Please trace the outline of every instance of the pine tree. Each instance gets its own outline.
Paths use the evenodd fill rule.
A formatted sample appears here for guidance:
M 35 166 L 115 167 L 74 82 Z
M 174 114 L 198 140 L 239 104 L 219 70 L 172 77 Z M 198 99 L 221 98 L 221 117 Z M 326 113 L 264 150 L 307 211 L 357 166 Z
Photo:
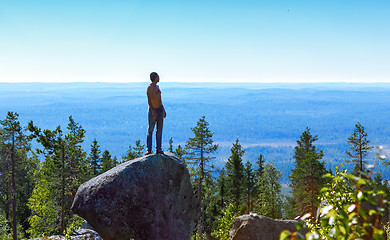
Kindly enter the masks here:
M 227 161 L 225 166 L 227 174 L 227 181 L 229 192 L 228 191 L 229 196 L 233 203 L 236 208 L 236 211 L 238 211 L 240 206 L 243 195 L 244 171 L 244 167 L 242 157 L 245 151 L 242 148 L 237 138 L 236 141 L 233 145 L 231 149 L 231 155 Z
M 89 159 L 91 165 L 92 171 L 92 176 L 94 177 L 101 173 L 101 162 L 100 155 L 101 151 L 97 141 L 98 140 L 94 139 L 92 144 L 91 147 Z
M 297 141 L 298 146 L 295 147 L 295 153 L 294 157 L 295 161 L 295 168 L 291 170 L 291 175 L 288 177 L 292 180 L 290 185 L 293 194 L 292 203 L 297 214 L 303 215 L 307 213 L 311 213 L 314 216 L 318 207 L 319 203 L 318 197 L 321 189 L 324 185 L 324 180 L 322 177 L 326 172 L 325 163 L 319 161 L 323 156 L 322 150 L 319 152 L 313 144 L 319 138 L 316 136 L 312 136 L 308 127 Z
M 85 133 L 86 132 L 80 124 L 75 122 L 72 116 L 70 116 L 68 126 L 67 124 L 67 129 L 69 133 L 65 135 L 65 147 L 67 151 L 65 161 L 65 170 L 68 172 L 65 172 L 65 179 L 64 183 L 69 184 L 67 189 L 65 185 L 63 202 L 64 208 L 62 208 L 63 213 L 65 217 L 63 225 L 60 231 L 64 231 L 67 225 L 70 216 L 70 212 L 69 210 L 74 198 L 74 194 L 80 185 L 91 178 L 88 174 L 88 170 L 91 169 L 87 160 L 87 156 L 86 152 L 82 149 L 81 145 L 84 141 Z M 68 163 L 69 167 L 67 165 Z
M 29 124 L 29 129 L 37 139 L 37 142 L 42 144 L 43 150 L 38 149 L 36 153 L 44 154 L 45 158 L 39 173 L 39 178 L 38 185 L 44 181 L 48 182 L 44 186 L 51 192 L 55 193 L 54 205 L 58 207 L 53 207 L 53 211 L 60 210 L 56 214 L 60 217 L 58 228 L 54 227 L 52 229 L 58 229 L 58 233 L 62 233 L 65 229 L 70 216 L 70 206 L 73 201 L 75 191 L 79 185 L 89 179 L 88 172 L 89 167 L 86 158 L 86 154 L 81 147 L 81 143 L 84 141 L 85 131 L 80 125 L 73 120 L 72 116 L 70 116 L 67 128 L 69 134 L 64 134 L 59 125 L 55 130 L 42 130 L 35 126 L 32 121 Z M 49 201 L 38 197 L 33 194 L 30 198 L 35 199 L 39 199 L 42 201 Z M 42 206 L 37 203 L 30 206 Z M 37 212 L 37 208 L 31 208 L 31 210 Z
M 274 162 L 265 164 L 264 171 L 262 175 L 261 184 L 261 193 L 259 197 L 259 203 L 260 207 L 259 209 L 259 213 L 274 219 L 282 217 L 282 208 L 281 191 L 281 187 L 280 180 L 282 176 L 282 173 L 274 167 Z
M 197 192 L 200 203 L 200 207 L 201 215 L 198 225 L 198 233 L 201 239 L 203 239 L 203 221 L 204 216 L 203 199 L 203 194 L 202 190 L 204 182 L 205 176 L 213 170 L 213 166 L 209 164 L 211 160 L 216 157 L 208 156 L 216 151 L 218 147 L 218 145 L 213 144 L 213 140 L 212 138 L 214 133 L 209 130 L 209 123 L 205 119 L 205 115 L 197 121 L 197 126 L 190 129 L 194 132 L 194 137 L 189 139 L 186 143 L 185 149 L 186 153 L 186 157 L 187 163 L 193 165 L 195 169 L 195 178 L 197 182 L 198 187 Z
M 363 172 L 364 170 L 364 166 L 367 162 L 363 159 L 367 156 L 368 153 L 373 147 L 369 145 L 370 141 L 367 138 L 367 134 L 365 130 L 365 127 L 363 126 L 358 122 L 355 126 L 355 130 L 354 131 L 348 139 L 348 143 L 350 147 L 351 151 L 346 151 L 347 154 L 352 158 L 352 162 L 355 163 L 355 172 L 358 171 Z
M 28 176 L 28 169 L 25 169 L 25 166 L 29 166 L 29 159 L 27 156 L 27 152 L 30 148 L 29 138 L 24 133 L 25 129 L 22 128 L 18 120 L 19 114 L 12 112 L 8 112 L 5 120 L 0 121 L 2 128 L 0 132 L 1 136 L 0 149 L 0 157 L 3 167 L 0 168 L 0 175 L 5 177 L 2 178 L 5 195 L 5 206 L 7 221 L 10 215 L 9 212 L 9 205 L 12 205 L 12 235 L 14 240 L 18 239 L 18 218 L 17 220 L 18 212 L 22 209 L 16 209 L 21 199 L 21 194 L 27 194 L 21 190 L 21 186 L 25 184 L 29 185 Z M 24 221 L 24 218 L 19 220 Z
M 9 155 L 6 146 L 6 141 L 4 137 L 3 129 L 0 126 L 0 182 L 0 197 L 0 201 L 2 209 L 4 209 L 4 215 L 7 222 L 8 224 L 10 220 L 10 215 L 11 195 L 12 195 L 11 190 L 11 162 L 8 156 Z M 11 238 L 12 240 L 12 235 Z

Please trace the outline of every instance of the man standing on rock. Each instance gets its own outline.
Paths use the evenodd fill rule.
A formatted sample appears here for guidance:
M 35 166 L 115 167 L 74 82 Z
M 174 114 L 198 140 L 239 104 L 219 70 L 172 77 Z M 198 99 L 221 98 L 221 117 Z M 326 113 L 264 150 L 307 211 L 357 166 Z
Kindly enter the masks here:
M 164 108 L 162 104 L 161 95 L 161 91 L 157 84 L 159 81 L 159 75 L 155 72 L 150 73 L 150 79 L 152 83 L 147 87 L 147 95 L 149 108 L 148 115 L 148 121 L 147 144 L 147 150 L 145 154 L 146 155 L 152 154 L 152 137 L 154 128 L 157 123 L 156 138 L 156 154 L 163 154 L 161 145 L 162 139 L 163 119 L 167 116 Z

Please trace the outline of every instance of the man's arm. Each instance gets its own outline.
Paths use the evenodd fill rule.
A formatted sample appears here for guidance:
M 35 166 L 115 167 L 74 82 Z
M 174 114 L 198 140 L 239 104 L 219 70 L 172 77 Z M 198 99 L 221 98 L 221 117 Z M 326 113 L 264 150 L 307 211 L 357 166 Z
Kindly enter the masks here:
M 166 118 L 166 112 L 164 106 L 162 104 L 163 112 L 163 117 Z

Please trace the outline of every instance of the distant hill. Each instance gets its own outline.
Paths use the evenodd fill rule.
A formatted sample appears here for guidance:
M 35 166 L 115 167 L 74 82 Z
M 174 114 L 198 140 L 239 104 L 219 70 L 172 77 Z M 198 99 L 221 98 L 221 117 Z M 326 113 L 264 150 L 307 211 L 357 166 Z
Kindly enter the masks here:
M 166 149 L 171 136 L 175 146 L 184 144 L 192 134 L 191 129 L 204 114 L 214 134 L 214 140 L 220 144 L 216 162 L 216 166 L 222 166 L 230 154 L 231 143 L 238 138 L 246 151 L 244 159 L 254 163 L 260 153 L 264 155 L 267 161 L 273 160 L 278 169 L 283 170 L 283 182 L 287 182 L 293 162 L 293 145 L 308 125 L 312 133 L 319 136 L 318 146 L 324 150 L 324 160 L 329 168 L 345 162 L 348 136 L 352 133 L 354 126 L 358 121 L 367 128 L 368 135 L 373 145 L 382 145 L 389 150 L 390 146 L 390 84 L 383 83 L 373 84 L 331 83 L 302 84 L 266 83 L 167 83 L 161 82 L 160 86 L 162 90 L 163 101 L 168 115 L 164 123 L 163 145 Z M 134 145 L 137 139 L 145 143 L 147 105 L 145 91 L 149 82 L 143 83 L 0 83 L 0 118 L 3 120 L 8 110 L 20 113 L 21 124 L 26 125 L 31 119 L 38 127 L 52 129 L 59 125 L 65 128 L 70 115 L 86 129 L 84 149 L 88 151 L 92 142 L 95 137 L 102 149 L 106 149 L 119 158 L 126 153 L 129 144 Z M 387 168 L 381 167 L 380 171 L 389 179 L 390 172 Z

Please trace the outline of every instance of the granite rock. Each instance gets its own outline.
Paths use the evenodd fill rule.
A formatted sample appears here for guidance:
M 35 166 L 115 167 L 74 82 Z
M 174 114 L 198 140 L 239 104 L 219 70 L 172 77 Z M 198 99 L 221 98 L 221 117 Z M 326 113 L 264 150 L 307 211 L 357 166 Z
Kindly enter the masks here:
M 199 205 L 192 188 L 188 171 L 183 162 L 168 152 L 167 154 L 155 154 L 146 156 L 121 164 L 81 185 L 76 194 L 71 210 L 85 219 L 104 240 L 127 240 L 131 238 L 138 240 L 163 239 L 180 240 L 189 239 L 199 214 Z

